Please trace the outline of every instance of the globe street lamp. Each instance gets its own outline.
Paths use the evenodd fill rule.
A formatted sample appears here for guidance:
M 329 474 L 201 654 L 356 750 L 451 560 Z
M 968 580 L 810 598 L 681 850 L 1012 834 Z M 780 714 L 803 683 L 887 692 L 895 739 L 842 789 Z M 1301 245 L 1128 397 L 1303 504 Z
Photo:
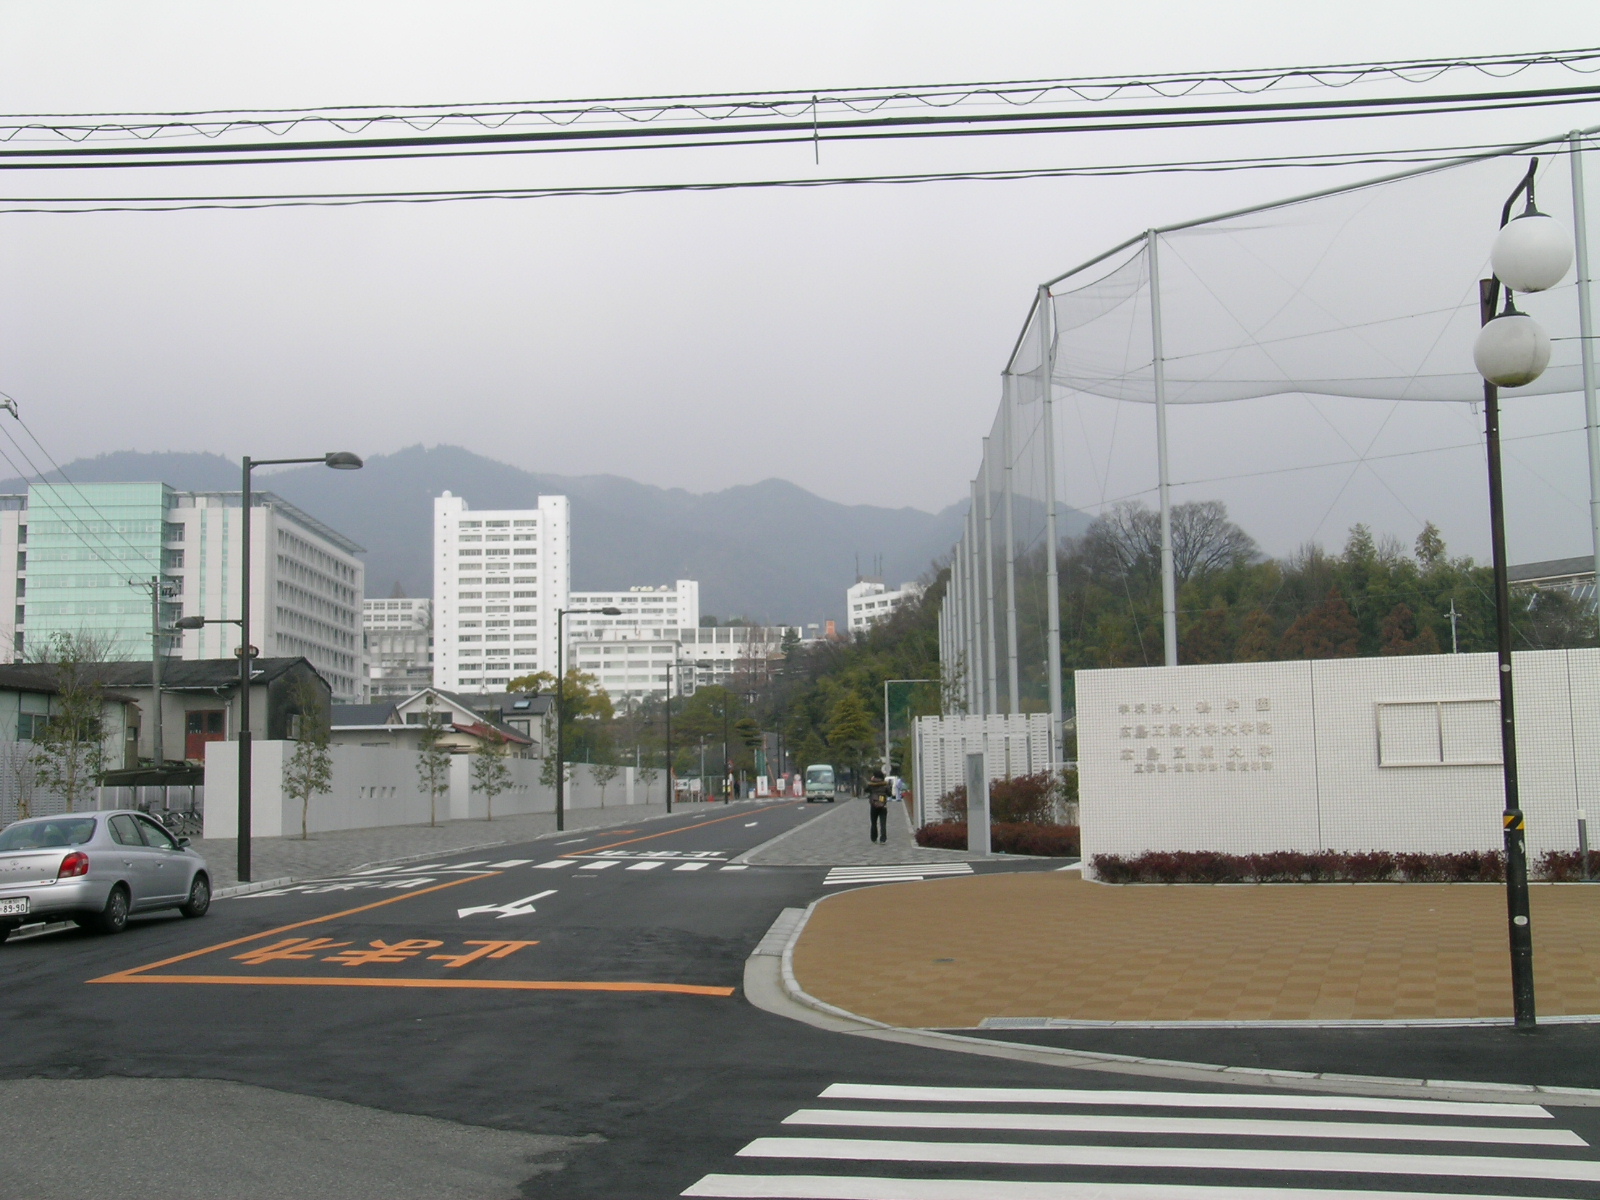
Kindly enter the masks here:
M 1511 620 L 1502 481 L 1499 403 L 1499 387 L 1523 387 L 1541 376 L 1550 359 L 1550 340 L 1538 323 L 1515 308 L 1511 293 L 1545 291 L 1562 281 L 1573 260 L 1572 243 L 1558 223 L 1535 208 L 1534 192 L 1537 157 L 1503 206 L 1500 230 L 1491 253 L 1492 277 L 1479 282 L 1481 328 L 1474 347 L 1474 362 L 1484 381 L 1485 422 L 1495 603 L 1504 795 L 1503 827 L 1515 1026 L 1532 1030 L 1536 1020 L 1524 813 L 1520 806 L 1514 714 Z M 1513 219 L 1510 211 L 1520 195 L 1526 195 L 1525 211 Z M 1497 314 L 1502 287 L 1505 307 Z
M 176 621 L 176 627 L 185 630 L 200 629 L 206 624 L 238 624 L 241 630 L 240 645 L 236 652 L 239 659 L 239 684 L 237 876 L 240 883 L 251 882 L 251 849 L 252 827 L 250 692 L 253 659 L 260 651 L 249 643 L 251 542 L 252 470 L 259 466 L 319 463 L 336 470 L 357 470 L 365 465 L 360 457 L 350 452 L 331 452 L 318 457 L 260 460 L 245 456 L 242 460 L 240 602 L 240 617 L 236 619 L 188 617 Z
M 564 831 L 564 701 L 566 668 L 564 658 L 564 622 L 567 616 L 592 614 L 611 616 L 621 616 L 621 608 L 609 606 L 600 608 L 574 610 L 558 609 L 558 639 L 556 697 L 556 831 Z

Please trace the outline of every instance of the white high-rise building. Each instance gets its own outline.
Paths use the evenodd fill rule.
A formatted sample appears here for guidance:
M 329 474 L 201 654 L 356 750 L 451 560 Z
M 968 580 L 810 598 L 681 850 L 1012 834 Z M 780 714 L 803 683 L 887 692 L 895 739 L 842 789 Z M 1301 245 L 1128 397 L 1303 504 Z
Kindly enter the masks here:
M 511 679 L 539 671 L 556 672 L 557 611 L 567 607 L 570 582 L 570 512 L 565 496 L 540 496 L 536 509 L 471 511 L 465 499 L 445 492 L 434 503 L 434 686 L 447 691 L 501 691 Z
M 433 657 L 432 601 L 427 598 L 393 597 L 363 600 L 363 638 L 365 651 L 367 701 L 386 697 L 411 695 L 431 685 Z
M 899 589 L 889 590 L 881 580 L 864 579 L 858 581 L 847 590 L 847 628 L 850 633 L 863 632 L 873 624 L 887 618 L 895 611 L 906 604 L 921 598 L 924 590 L 920 584 L 913 582 L 902 583 Z
M 568 637 L 589 635 L 594 631 L 610 629 L 642 629 L 648 627 L 696 627 L 700 623 L 698 581 L 679 579 L 674 585 L 634 586 L 618 591 L 570 592 L 570 604 L 573 609 L 618 607 L 622 614 L 615 617 L 596 614 L 574 615 L 568 618 Z

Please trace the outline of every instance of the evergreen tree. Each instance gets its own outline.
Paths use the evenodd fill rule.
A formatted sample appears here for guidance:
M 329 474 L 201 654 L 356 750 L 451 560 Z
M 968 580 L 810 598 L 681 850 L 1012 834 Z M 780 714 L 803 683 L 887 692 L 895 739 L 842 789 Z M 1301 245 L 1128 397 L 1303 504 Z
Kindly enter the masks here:
M 1441 652 L 1437 638 L 1431 628 L 1423 627 L 1419 634 L 1414 613 L 1408 605 L 1402 603 L 1395 606 L 1382 622 L 1379 655 L 1391 656 L 1396 655 L 1435 654 Z
M 437 797 L 448 793 L 450 786 L 450 768 L 452 753 L 445 739 L 445 727 L 436 706 L 434 695 L 430 691 L 425 705 L 424 720 L 417 765 L 420 788 L 428 794 L 430 802 L 430 826 L 437 825 Z
M 1316 659 L 1354 657 L 1359 653 L 1360 631 L 1354 616 L 1338 588 L 1334 586 L 1320 604 L 1294 621 L 1284 633 L 1280 646 L 1280 656 L 1289 659 Z
M 864 703 L 853 690 L 839 696 L 830 713 L 827 731 L 828 745 L 841 765 L 857 772 L 871 758 L 876 747 L 875 729 Z
M 1274 658 L 1279 640 L 1275 632 L 1271 616 L 1261 608 L 1255 608 L 1243 620 L 1241 633 L 1234 650 L 1234 660 L 1242 662 L 1268 661 Z
M 301 806 L 302 841 L 308 839 L 309 805 L 312 795 L 328 793 L 332 787 L 332 759 L 329 747 L 330 737 L 329 715 L 322 704 L 319 689 L 307 679 L 295 679 L 289 693 L 290 705 L 294 710 L 293 735 L 295 747 L 283 768 L 283 791 L 292 799 L 299 799 Z

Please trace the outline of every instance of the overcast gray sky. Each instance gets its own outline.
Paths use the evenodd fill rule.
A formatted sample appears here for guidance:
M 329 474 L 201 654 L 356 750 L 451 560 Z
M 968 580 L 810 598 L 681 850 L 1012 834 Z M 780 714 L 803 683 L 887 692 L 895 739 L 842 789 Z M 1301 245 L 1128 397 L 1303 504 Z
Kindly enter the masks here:
M 254 212 L 0 216 L 0 388 L 16 396 L 58 459 L 125 448 L 287 456 L 342 446 L 372 454 L 419 442 L 452 442 L 533 470 L 615 474 L 701 492 L 779 475 L 836 500 L 937 509 L 961 497 L 992 417 L 999 373 L 1037 283 L 1144 227 L 1356 177 L 1372 169 L 802 190 Z M 341 104 L 453 102 L 1048 77 L 1555 49 L 1600 43 L 1593 0 L 1353 0 L 1349 2 L 901 3 L 71 3 L 0 3 L 0 113 L 107 112 Z M 1600 120 L 1598 105 L 1539 112 L 1233 132 L 823 146 L 820 167 L 806 147 L 433 163 L 118 172 L 115 180 L 39 172 L 0 180 L 8 196 L 123 188 L 130 192 L 559 184 L 824 175 L 1515 140 Z M 1461 550 L 1484 551 L 1478 461 L 1471 453 L 1409 464 L 1389 481 L 1321 472 L 1285 482 L 1196 485 L 1183 495 L 1221 496 L 1272 551 L 1314 536 L 1337 542 L 1354 519 L 1411 540 L 1419 517 L 1434 517 Z M 1512 463 L 1513 556 L 1524 560 L 1589 551 L 1582 439 L 1575 433 L 1531 443 Z M 1474 435 L 1465 409 L 1403 415 L 1353 403 L 1334 418 L 1360 446 L 1386 420 L 1377 450 L 1455 443 Z M 1176 477 L 1222 475 L 1241 436 L 1262 437 L 1260 421 L 1214 408 L 1183 413 Z M 1329 417 L 1302 408 L 1272 410 L 1275 462 L 1319 462 L 1330 457 Z M 1511 418 L 1511 432 L 1573 427 L 1582 410 L 1569 398 L 1537 401 Z M 1134 461 L 1121 488 L 1081 473 L 1065 498 L 1084 505 L 1147 485 Z M 1126 414 L 1128 431 L 1147 427 L 1143 411 Z

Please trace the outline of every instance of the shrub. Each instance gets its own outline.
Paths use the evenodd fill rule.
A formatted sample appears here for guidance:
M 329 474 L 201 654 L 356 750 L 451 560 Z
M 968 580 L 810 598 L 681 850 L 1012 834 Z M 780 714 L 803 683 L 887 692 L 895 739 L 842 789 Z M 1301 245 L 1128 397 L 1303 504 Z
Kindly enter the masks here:
M 1533 871 L 1534 878 L 1550 882 L 1578 882 L 1584 879 L 1583 866 L 1580 851 L 1548 851 L 1541 856 Z M 1589 879 L 1600 879 L 1600 851 L 1590 850 L 1589 855 Z
M 1074 857 L 1079 854 L 1081 841 L 1079 827 L 1074 825 L 1050 825 L 1031 823 L 996 823 L 991 824 L 991 848 L 999 853 L 1052 857 Z M 929 849 L 967 850 L 968 825 L 964 822 L 947 821 L 923 826 L 915 835 L 918 844 Z
M 1048 771 L 995 781 L 990 784 L 991 824 L 1025 824 L 1050 825 L 1054 823 L 1057 798 L 1063 782 Z M 938 809 L 941 819 L 948 822 L 963 822 L 967 819 L 968 801 L 965 785 L 958 785 L 938 799 Z
M 1133 857 L 1100 853 L 1089 862 L 1095 878 L 1108 883 L 1253 883 L 1284 882 L 1498 882 L 1504 879 L 1504 855 L 1496 851 L 1391 854 L 1387 852 L 1277 851 L 1251 855 L 1236 855 L 1210 851 L 1150 851 Z M 1579 876 L 1578 855 L 1549 853 L 1542 858 L 1533 877 L 1547 881 Z M 1600 854 L 1593 855 L 1594 873 L 1600 878 Z

